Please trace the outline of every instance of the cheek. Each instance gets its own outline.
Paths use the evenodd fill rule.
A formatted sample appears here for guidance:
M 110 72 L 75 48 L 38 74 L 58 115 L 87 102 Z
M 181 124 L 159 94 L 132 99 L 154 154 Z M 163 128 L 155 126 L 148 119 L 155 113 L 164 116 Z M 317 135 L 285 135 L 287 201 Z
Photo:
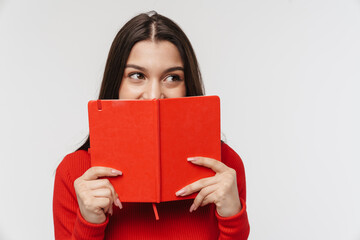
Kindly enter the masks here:
M 186 90 L 185 83 L 182 84 L 174 88 L 164 88 L 163 92 L 166 97 L 168 98 L 172 98 L 185 97 L 186 95 Z
M 134 86 L 134 85 L 129 83 L 126 79 L 123 79 L 119 90 L 119 99 L 136 99 L 140 97 L 142 93 L 143 90 L 141 86 Z
M 186 88 L 185 83 L 184 83 L 180 91 L 182 92 L 180 92 L 181 96 L 181 97 L 185 97 L 186 95 Z

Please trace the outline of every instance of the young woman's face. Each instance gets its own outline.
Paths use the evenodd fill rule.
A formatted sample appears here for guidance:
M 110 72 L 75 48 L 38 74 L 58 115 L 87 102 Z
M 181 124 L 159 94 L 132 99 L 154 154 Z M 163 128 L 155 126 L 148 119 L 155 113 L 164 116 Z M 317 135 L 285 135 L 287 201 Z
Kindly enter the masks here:
M 186 91 L 183 65 L 180 54 L 175 45 L 174 45 L 168 41 L 161 41 L 155 42 L 149 40 L 145 41 L 141 41 L 135 44 L 131 51 L 127 61 L 119 92 L 119 99 L 155 99 L 181 97 L 186 96 Z

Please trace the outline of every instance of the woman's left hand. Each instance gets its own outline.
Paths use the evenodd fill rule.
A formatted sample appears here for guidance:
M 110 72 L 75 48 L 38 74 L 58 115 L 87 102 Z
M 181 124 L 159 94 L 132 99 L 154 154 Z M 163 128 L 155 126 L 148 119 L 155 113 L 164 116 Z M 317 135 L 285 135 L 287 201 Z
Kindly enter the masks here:
M 200 206 L 204 206 L 210 203 L 214 203 L 218 214 L 223 217 L 229 217 L 235 215 L 241 211 L 241 205 L 238 192 L 236 176 L 236 171 L 233 169 L 228 167 L 223 163 L 214 159 L 202 157 L 193 157 L 187 159 L 194 164 L 210 168 L 216 173 L 215 176 L 201 179 L 191 184 L 186 186 L 177 192 L 176 193 L 177 196 L 186 196 L 199 191 L 199 192 L 190 208 L 190 212 L 195 211 Z

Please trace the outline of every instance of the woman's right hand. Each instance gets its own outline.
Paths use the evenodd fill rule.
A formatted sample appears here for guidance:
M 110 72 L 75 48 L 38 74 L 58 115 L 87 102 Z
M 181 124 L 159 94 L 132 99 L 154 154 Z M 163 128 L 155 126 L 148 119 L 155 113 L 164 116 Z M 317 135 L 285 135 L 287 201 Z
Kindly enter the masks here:
M 121 209 L 122 206 L 117 194 L 114 189 L 112 185 L 108 179 L 97 179 L 100 177 L 113 177 L 117 176 L 122 175 L 122 172 L 111 168 L 103 167 L 91 167 L 80 177 L 74 181 L 74 186 L 79 206 L 80 211 L 83 218 L 87 221 L 91 223 L 99 224 L 105 222 L 106 218 L 106 212 L 112 215 L 113 211 L 112 206 L 113 203 Z

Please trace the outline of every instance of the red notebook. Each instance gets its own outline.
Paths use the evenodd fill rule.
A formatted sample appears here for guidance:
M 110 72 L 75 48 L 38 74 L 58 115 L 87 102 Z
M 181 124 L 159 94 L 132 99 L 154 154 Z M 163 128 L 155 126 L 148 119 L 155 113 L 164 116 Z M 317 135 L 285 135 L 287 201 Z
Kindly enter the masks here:
M 202 156 L 221 160 L 220 121 L 220 99 L 216 96 L 199 96 L 192 97 L 146 100 L 97 100 L 89 101 L 88 106 L 91 150 L 91 165 L 111 167 L 122 171 L 124 175 L 114 178 L 109 178 L 122 202 L 160 202 L 194 198 L 196 194 L 186 197 L 177 197 L 174 193 L 183 187 L 201 178 L 213 176 L 214 172 L 208 168 L 197 166 L 187 161 L 187 157 Z

